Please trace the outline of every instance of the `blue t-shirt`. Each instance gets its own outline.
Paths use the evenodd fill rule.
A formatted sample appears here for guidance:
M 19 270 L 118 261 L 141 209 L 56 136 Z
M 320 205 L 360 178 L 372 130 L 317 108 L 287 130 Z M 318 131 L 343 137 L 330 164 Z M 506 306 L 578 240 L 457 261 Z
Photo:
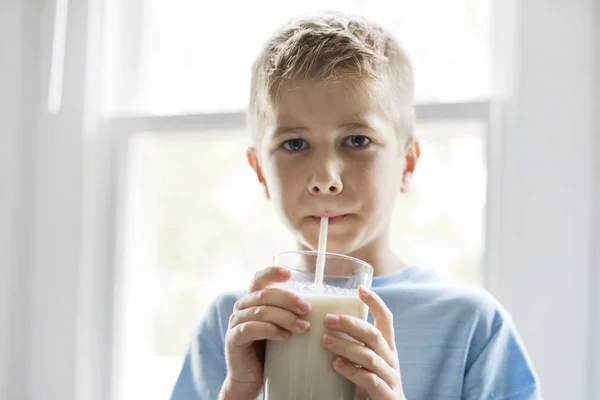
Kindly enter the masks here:
M 483 289 L 440 280 L 432 271 L 417 267 L 409 267 L 397 273 L 373 278 L 373 290 L 379 294 L 394 315 L 394 328 L 404 392 L 408 400 L 440 400 L 444 399 L 489 400 L 524 400 L 541 399 L 539 384 L 530 360 L 508 313 L 494 298 Z M 227 373 L 224 351 L 224 339 L 233 305 L 245 293 L 233 292 L 217 297 L 202 320 L 194 336 L 172 395 L 172 400 L 216 400 Z M 369 312 L 369 323 L 374 320 Z

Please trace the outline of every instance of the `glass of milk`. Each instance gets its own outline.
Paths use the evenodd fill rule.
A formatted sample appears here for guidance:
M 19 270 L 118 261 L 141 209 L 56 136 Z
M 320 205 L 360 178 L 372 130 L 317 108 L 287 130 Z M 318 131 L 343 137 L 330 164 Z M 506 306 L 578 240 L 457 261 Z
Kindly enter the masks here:
M 352 315 L 366 321 L 368 310 L 366 306 L 359 298 L 357 289 L 361 284 L 370 289 L 372 283 L 373 269 L 368 263 L 352 257 L 331 253 L 325 253 L 326 257 L 323 278 L 323 285 L 316 287 L 315 282 L 315 270 L 318 252 L 313 251 L 291 251 L 275 255 L 273 265 L 285 267 L 292 272 L 291 280 L 277 286 L 292 291 L 311 304 L 311 311 L 302 318 L 310 322 L 310 330 L 302 334 L 292 333 L 288 339 L 283 341 L 266 341 L 265 372 L 264 400 L 352 400 L 354 396 L 354 384 L 337 373 L 333 367 L 334 355 L 321 346 L 324 333 L 348 339 L 350 337 L 325 329 L 324 320 L 327 313 Z

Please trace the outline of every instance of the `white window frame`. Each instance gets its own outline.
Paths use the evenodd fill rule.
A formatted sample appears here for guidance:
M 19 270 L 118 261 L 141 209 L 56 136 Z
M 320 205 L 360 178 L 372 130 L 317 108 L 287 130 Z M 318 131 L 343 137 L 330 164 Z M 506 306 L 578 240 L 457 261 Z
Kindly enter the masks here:
M 136 262 L 128 253 L 122 246 L 130 240 L 143 240 L 143 233 L 151 229 L 151 225 L 142 218 L 135 220 L 145 225 L 135 227 L 137 233 L 133 233 L 125 218 L 129 213 L 134 212 L 129 203 L 131 194 L 128 183 L 131 176 L 130 144 L 137 135 L 150 132 L 155 136 L 181 134 L 198 137 L 209 136 L 226 131 L 241 132 L 246 128 L 245 113 L 241 112 L 233 113 L 222 113 L 155 116 L 115 117 L 108 119 L 102 128 L 100 136 L 110 138 L 113 145 L 113 158 L 109 192 L 113 193 L 111 207 L 111 213 L 119 223 L 115 226 L 113 248 L 118 249 L 115 255 L 114 269 L 111 274 L 115 290 L 107 288 L 111 292 L 105 294 L 105 298 L 114 297 L 113 322 L 113 348 L 114 354 L 123 354 L 124 333 L 119 322 L 123 320 L 122 313 L 125 308 L 125 303 L 122 296 L 125 291 L 124 273 L 126 266 Z M 447 122 L 468 120 L 482 123 L 486 128 L 486 132 L 490 132 L 491 101 L 478 101 L 476 102 L 425 104 L 416 104 L 416 110 L 418 123 Z M 113 395 L 120 393 L 119 382 L 120 373 L 118 369 L 111 374 Z M 485 287 L 489 279 L 485 262 L 481 262 Z M 148 249 L 149 240 L 144 240 L 138 247 Z M 136 346 L 135 341 L 128 340 L 126 346 L 132 352 L 131 346 Z M 493 208 L 488 205 L 488 215 Z M 119 369 L 119 362 L 112 366 Z M 144 263 L 143 259 L 137 262 Z

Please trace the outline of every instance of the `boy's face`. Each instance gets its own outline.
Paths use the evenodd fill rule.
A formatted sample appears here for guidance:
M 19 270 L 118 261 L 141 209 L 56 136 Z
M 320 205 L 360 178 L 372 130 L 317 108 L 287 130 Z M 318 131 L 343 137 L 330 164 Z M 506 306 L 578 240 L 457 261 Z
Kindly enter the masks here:
M 313 83 L 289 83 L 281 87 L 273 124 L 269 126 L 257 148 L 248 150 L 248 159 L 281 217 L 303 248 L 317 249 L 320 217 L 329 216 L 328 251 L 344 254 L 351 254 L 376 241 L 387 240 L 387 233 L 396 196 L 414 169 L 416 157 L 407 157 L 391 124 L 374 104 L 360 100 L 353 89 L 340 83 L 325 85 Z M 418 144 L 414 143 L 415 148 L 418 158 Z

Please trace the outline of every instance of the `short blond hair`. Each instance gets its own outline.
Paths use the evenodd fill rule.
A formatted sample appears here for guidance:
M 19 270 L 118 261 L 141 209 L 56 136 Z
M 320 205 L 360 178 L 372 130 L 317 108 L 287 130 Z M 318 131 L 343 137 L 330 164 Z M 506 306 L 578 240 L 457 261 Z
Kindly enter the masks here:
M 413 72 L 409 57 L 396 39 L 380 26 L 362 17 L 334 12 L 326 12 L 292 19 L 281 28 L 267 41 L 252 67 L 251 88 L 248 110 L 248 121 L 254 142 L 258 142 L 264 133 L 267 125 L 272 120 L 280 87 L 291 80 L 344 81 L 369 84 L 368 95 L 382 105 L 382 109 L 392 121 L 397 135 L 403 142 L 413 137 L 414 115 L 413 84 Z

